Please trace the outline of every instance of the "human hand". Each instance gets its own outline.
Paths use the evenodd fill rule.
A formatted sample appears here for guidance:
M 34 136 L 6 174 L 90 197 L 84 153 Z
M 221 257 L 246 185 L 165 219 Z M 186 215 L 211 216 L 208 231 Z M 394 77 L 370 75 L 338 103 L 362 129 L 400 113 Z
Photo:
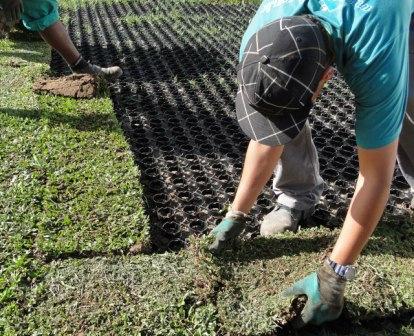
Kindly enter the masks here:
M 6 0 L 2 2 L 2 5 L 3 9 L 7 22 L 14 22 L 20 20 L 21 15 L 23 11 L 23 5 L 21 0 Z
M 246 215 L 238 212 L 229 211 L 226 216 L 227 217 L 220 222 L 220 224 L 209 234 L 215 238 L 214 242 L 209 246 L 209 250 L 213 253 L 219 252 L 229 247 L 232 242 L 239 236 L 244 229 L 246 225 Z
M 329 264 L 324 263 L 322 267 L 316 272 L 309 275 L 296 283 L 281 294 L 284 296 L 290 296 L 307 295 L 307 302 L 300 315 L 292 321 L 293 326 L 298 329 L 309 323 L 317 325 L 337 319 L 341 315 L 344 303 L 344 293 L 346 280 L 335 273 Z

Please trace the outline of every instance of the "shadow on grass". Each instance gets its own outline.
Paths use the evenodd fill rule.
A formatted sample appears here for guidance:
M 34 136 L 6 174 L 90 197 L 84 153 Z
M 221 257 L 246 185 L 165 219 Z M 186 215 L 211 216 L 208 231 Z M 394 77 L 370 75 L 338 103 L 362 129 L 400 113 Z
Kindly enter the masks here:
M 19 22 L 14 28 L 8 35 L 9 39 L 14 41 L 29 42 L 33 42 L 44 41 L 38 32 L 31 31 L 25 28 L 21 20 Z
M 230 251 L 225 251 L 218 257 L 225 262 L 234 262 L 247 263 L 258 260 L 268 260 L 278 258 L 284 256 L 292 256 L 304 253 L 327 253 L 333 248 L 339 231 L 335 231 L 328 235 L 320 235 L 305 238 L 300 236 L 300 232 L 291 238 L 279 237 L 276 236 L 267 238 L 259 237 L 235 243 L 234 248 Z M 413 234 L 413 228 L 409 225 L 403 226 L 396 229 L 383 224 L 376 232 L 369 242 L 364 252 L 365 255 L 389 255 L 407 258 L 414 258 L 414 247 L 411 242 L 411 238 Z
M 45 112 L 40 109 L 14 109 L 0 108 L 0 114 L 5 114 L 11 117 L 36 120 L 45 119 L 53 126 L 59 126 L 63 124 L 80 131 L 89 131 L 104 130 L 104 131 L 120 133 L 121 132 L 119 126 L 112 117 L 111 115 L 105 115 L 97 113 L 92 113 L 75 116 L 57 112 Z
M 25 42 L 27 43 L 21 42 L 16 42 L 18 43 L 14 43 L 14 47 L 20 50 L 14 51 L 2 51 L 1 54 L 2 57 L 19 58 L 24 60 L 25 61 L 34 63 L 47 64 L 48 62 L 48 55 L 45 55 L 41 53 L 31 50 L 30 49 L 30 45 L 34 43 L 32 42 Z M 40 43 L 42 42 L 38 42 L 36 43 Z
M 397 335 L 410 335 L 408 334 L 403 334 L 402 328 L 414 328 L 414 323 L 413 319 L 414 313 L 414 309 L 405 308 L 396 310 L 395 313 L 389 314 L 379 317 L 373 317 L 370 319 L 364 320 L 357 323 L 352 319 L 347 316 L 347 309 L 358 309 L 348 301 L 346 307 L 342 315 L 335 321 L 326 323 L 321 326 L 307 326 L 299 330 L 295 330 L 289 325 L 270 333 L 255 335 L 258 336 L 286 336 L 290 335 L 311 336 L 363 336 L 370 335 L 374 336 Z
M 284 256 L 294 256 L 303 253 L 317 253 L 326 250 L 333 246 L 334 240 L 333 236 L 324 236 L 320 235 L 314 237 L 304 238 L 299 236 L 287 239 L 283 237 L 274 237 L 266 238 L 258 237 L 250 240 L 246 240 L 236 243 L 231 251 L 224 251 L 219 257 L 220 260 L 224 262 L 230 262 L 249 263 L 258 260 L 268 260 L 278 258 Z
M 401 308 L 390 314 L 386 314 L 382 316 L 374 316 L 368 319 L 362 320 L 356 324 L 355 320 L 349 317 L 348 310 L 359 310 L 358 306 L 348 301 L 346 301 L 344 312 L 342 314 L 336 321 L 329 322 L 323 325 L 323 327 L 315 326 L 308 326 L 302 329 L 298 334 L 303 336 L 338 335 L 350 336 L 353 335 L 391 335 L 398 335 L 402 328 L 407 327 L 414 327 L 414 322 L 413 318 L 414 314 L 414 308 Z M 293 330 L 288 327 L 285 332 L 286 335 L 292 334 Z M 283 335 L 281 332 L 278 336 Z

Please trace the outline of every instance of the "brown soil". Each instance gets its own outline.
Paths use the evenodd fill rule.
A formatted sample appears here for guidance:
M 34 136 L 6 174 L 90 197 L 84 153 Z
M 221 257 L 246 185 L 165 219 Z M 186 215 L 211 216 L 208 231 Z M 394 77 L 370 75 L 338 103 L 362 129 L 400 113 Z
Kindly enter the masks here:
M 134 255 L 143 254 L 147 254 L 151 253 L 151 247 L 149 243 L 147 242 L 143 242 L 133 245 L 129 250 L 129 254 Z
M 97 93 L 98 83 L 96 79 L 89 75 L 75 74 L 73 75 L 56 78 L 52 78 L 40 79 L 34 84 L 33 89 L 36 93 L 49 93 L 55 95 L 67 97 L 80 98 L 91 98 L 95 97 Z
M 299 317 L 306 304 L 307 300 L 307 299 L 306 295 L 301 295 L 292 300 L 291 306 L 287 309 L 281 312 L 281 320 L 287 322 L 288 324 L 293 323 L 297 317 Z M 280 324 L 284 325 L 284 322 Z

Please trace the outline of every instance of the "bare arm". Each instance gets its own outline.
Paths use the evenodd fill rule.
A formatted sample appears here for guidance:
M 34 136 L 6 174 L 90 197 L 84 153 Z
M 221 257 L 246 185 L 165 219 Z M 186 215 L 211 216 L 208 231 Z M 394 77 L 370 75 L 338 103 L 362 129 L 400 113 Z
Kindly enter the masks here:
M 211 252 L 216 253 L 228 247 L 228 244 L 238 237 L 238 236 L 244 229 L 246 224 L 245 217 L 250 211 L 258 196 L 267 182 L 270 178 L 283 150 L 283 146 L 272 147 L 260 144 L 258 142 L 251 140 L 247 151 L 241 180 L 233 203 L 231 209 L 227 214 L 225 219 L 210 233 L 215 237 L 214 241 L 209 248 Z
M 251 140 L 247 151 L 241 180 L 231 209 L 235 211 L 240 211 L 244 213 L 249 213 L 257 198 L 272 175 L 274 169 L 283 151 L 283 146 L 270 147 Z
M 376 227 L 383 213 L 386 204 L 388 200 L 391 183 L 395 166 L 398 141 L 395 142 L 383 148 L 372 150 L 358 149 L 360 170 L 355 192 L 348 211 L 343 228 L 331 255 L 331 259 L 340 264 L 345 265 L 354 263 L 369 239 Z

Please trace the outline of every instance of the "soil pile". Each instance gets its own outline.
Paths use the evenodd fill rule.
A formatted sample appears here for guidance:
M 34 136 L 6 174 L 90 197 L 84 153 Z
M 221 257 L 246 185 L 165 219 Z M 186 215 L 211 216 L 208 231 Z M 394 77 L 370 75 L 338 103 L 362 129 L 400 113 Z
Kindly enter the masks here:
M 73 75 L 51 79 L 53 78 L 40 79 L 34 84 L 33 89 L 36 93 L 48 93 L 52 94 L 66 97 L 81 98 L 92 98 L 96 96 L 97 92 L 98 84 L 97 80 L 93 77 L 89 75 L 77 74 Z

